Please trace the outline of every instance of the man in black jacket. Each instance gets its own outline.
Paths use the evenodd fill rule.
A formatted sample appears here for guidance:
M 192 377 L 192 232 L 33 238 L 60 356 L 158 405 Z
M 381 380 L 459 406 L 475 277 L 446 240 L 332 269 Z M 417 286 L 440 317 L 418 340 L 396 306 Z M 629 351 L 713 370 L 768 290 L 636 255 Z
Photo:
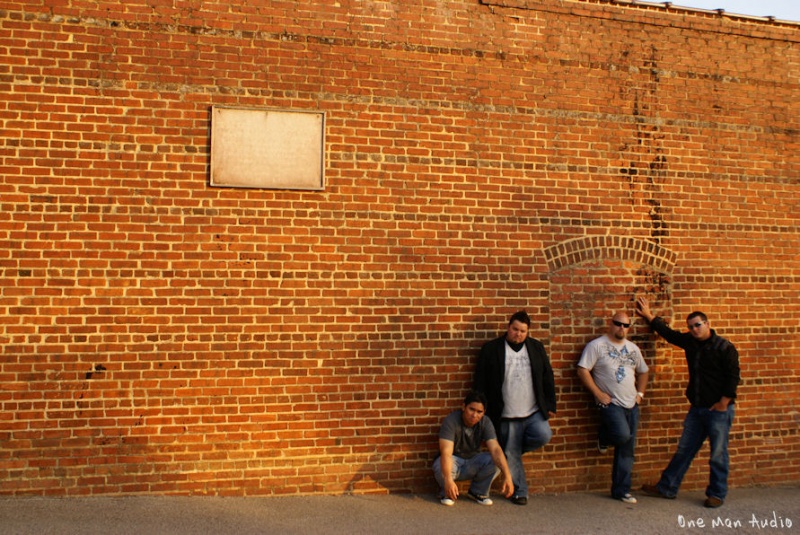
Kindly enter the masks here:
M 680 485 L 694 458 L 708 437 L 711 450 L 709 483 L 706 490 L 705 506 L 713 508 L 721 506 L 726 498 L 729 469 L 728 438 L 734 415 L 734 403 L 740 378 L 739 356 L 735 346 L 711 329 L 706 315 L 698 311 L 690 313 L 686 320 L 689 333 L 682 333 L 669 328 L 665 321 L 652 313 L 647 298 L 638 297 L 636 312 L 649 322 L 651 327 L 669 343 L 684 350 L 689 372 L 689 380 L 686 390 L 686 396 L 691 405 L 683 425 L 683 431 L 676 452 L 656 485 L 643 485 L 642 490 L 647 494 L 671 499 L 676 497 Z
M 538 449 L 550 441 L 553 433 L 547 420 L 556 414 L 556 401 L 554 374 L 543 344 L 538 340 L 528 337 L 530 319 L 526 311 L 520 311 L 511 316 L 506 334 L 485 344 L 480 351 L 474 377 L 474 389 L 485 394 L 488 401 L 487 412 L 500 436 L 500 442 L 507 458 L 514 485 L 514 495 L 510 498 L 514 504 L 526 505 L 528 496 L 528 487 L 522 459 L 522 454 Z

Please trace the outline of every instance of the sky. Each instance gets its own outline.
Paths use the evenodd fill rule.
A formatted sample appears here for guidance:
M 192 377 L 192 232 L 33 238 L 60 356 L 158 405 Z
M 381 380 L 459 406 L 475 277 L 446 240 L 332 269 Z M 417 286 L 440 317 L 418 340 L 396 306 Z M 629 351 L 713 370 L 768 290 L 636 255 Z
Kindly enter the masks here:
M 766 17 L 773 16 L 777 19 L 800 22 L 800 0 L 671 0 L 673 6 L 693 7 L 704 9 L 723 9 L 729 13 Z

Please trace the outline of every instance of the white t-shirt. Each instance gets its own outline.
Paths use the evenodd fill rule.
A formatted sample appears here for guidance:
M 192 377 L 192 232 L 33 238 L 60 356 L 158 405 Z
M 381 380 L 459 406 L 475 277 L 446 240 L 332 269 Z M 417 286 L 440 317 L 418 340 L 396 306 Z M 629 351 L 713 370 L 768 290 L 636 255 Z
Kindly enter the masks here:
M 532 380 L 530 361 L 526 345 L 523 344 L 520 352 L 516 352 L 505 342 L 505 375 L 502 390 L 504 406 L 501 418 L 524 418 L 539 410 L 536 400 Z

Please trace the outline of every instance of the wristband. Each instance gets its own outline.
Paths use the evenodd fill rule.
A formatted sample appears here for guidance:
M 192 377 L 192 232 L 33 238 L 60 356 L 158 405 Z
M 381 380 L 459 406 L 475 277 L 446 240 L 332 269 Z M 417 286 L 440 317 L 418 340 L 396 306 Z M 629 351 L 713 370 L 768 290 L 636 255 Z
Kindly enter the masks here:
M 643 399 L 645 398 L 645 396 L 643 392 L 637 392 L 637 395 Z

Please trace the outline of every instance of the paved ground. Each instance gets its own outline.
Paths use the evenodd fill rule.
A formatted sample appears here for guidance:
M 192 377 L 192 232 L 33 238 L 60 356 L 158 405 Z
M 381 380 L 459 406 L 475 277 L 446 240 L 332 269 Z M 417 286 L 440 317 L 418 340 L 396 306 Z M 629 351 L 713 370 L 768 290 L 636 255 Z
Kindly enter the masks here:
M 703 495 L 697 492 L 683 493 L 674 501 L 640 496 L 638 505 L 627 505 L 600 494 L 541 495 L 533 497 L 527 506 L 519 507 L 499 497 L 491 508 L 463 499 L 452 507 L 442 507 L 433 496 L 403 495 L 330 496 L 251 498 L 169 497 L 60 498 L 22 498 L 0 497 L 0 534 L 171 534 L 247 535 L 252 534 L 374 534 L 381 535 L 406 534 L 465 535 L 492 534 L 639 534 L 715 533 L 759 534 L 800 533 L 800 490 L 799 486 L 788 488 L 733 489 L 723 508 L 711 510 L 702 507 Z

